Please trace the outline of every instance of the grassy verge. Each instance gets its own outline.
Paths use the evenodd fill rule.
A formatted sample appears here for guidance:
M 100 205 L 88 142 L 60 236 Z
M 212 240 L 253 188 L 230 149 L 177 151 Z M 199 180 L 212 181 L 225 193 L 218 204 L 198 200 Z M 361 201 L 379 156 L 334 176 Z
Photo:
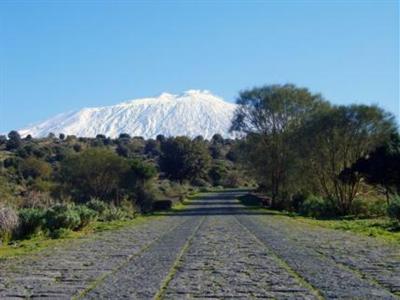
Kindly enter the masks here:
M 66 231 L 66 234 L 56 239 L 54 239 L 44 234 L 40 234 L 27 239 L 13 241 L 7 245 L 0 245 L 0 260 L 11 258 L 23 255 L 32 254 L 48 248 L 60 247 L 72 240 L 87 237 L 95 233 L 114 230 L 128 226 L 132 226 L 137 225 L 146 221 L 184 210 L 186 206 L 185 202 L 189 201 L 196 198 L 198 194 L 192 194 L 185 199 L 184 201 L 175 203 L 171 210 L 155 212 L 139 216 L 131 220 L 119 220 L 107 222 L 94 222 L 87 227 L 80 231 Z
M 317 219 L 306 217 L 304 217 L 294 213 L 284 212 L 267 209 L 262 207 L 258 198 L 250 195 L 239 197 L 240 202 L 248 208 L 253 209 L 267 210 L 269 216 L 285 218 L 289 218 L 294 221 L 309 225 L 338 230 L 346 231 L 370 237 L 375 237 L 385 242 L 400 243 L 400 225 L 395 223 L 388 218 L 384 217 L 376 218 L 359 219 L 355 218 L 351 219 L 343 219 L 339 218 L 333 219 Z
M 400 244 L 400 226 L 389 219 L 384 217 L 380 218 L 363 219 L 343 220 L 339 219 L 321 220 L 302 217 L 294 217 L 300 222 L 321 227 L 352 232 L 366 236 L 375 237 L 382 240 L 395 243 Z
M 157 218 L 158 216 L 151 214 L 147 215 L 143 215 L 131 220 L 121 220 L 106 222 L 95 222 L 80 231 L 68 231 L 66 234 L 59 238 L 53 239 L 43 234 L 36 235 L 28 239 L 12 241 L 10 244 L 0 246 L 0 260 L 12 258 L 24 255 L 36 253 L 45 249 L 59 247 L 64 245 L 73 240 L 86 237 L 96 233 L 114 230 L 128 226 L 132 226 L 140 224 L 151 219 Z

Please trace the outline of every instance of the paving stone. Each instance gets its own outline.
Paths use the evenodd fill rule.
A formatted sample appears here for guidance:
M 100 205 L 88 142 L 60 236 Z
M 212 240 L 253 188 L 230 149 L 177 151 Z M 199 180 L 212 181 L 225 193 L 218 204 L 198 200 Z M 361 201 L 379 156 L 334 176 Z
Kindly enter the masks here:
M 373 238 L 364 237 L 349 233 L 307 225 L 294 220 L 273 215 L 264 210 L 246 209 L 235 199 L 241 192 L 225 192 L 208 194 L 190 203 L 184 211 L 148 221 L 141 224 L 98 234 L 32 255 L 0 261 L 0 299 L 70 299 L 75 296 L 90 299 L 152 299 L 157 295 L 165 299 L 314 299 L 318 298 L 339 299 L 400 299 L 395 293 L 400 293 L 400 245 L 390 245 Z

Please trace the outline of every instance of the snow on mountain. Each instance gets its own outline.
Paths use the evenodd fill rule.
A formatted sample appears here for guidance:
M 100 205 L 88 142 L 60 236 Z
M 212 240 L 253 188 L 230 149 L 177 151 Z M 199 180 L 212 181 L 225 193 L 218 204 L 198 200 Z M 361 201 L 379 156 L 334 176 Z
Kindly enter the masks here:
M 142 136 L 146 138 L 155 138 L 159 133 L 168 136 L 177 136 L 184 135 L 192 137 L 200 135 L 208 139 L 215 133 L 219 133 L 225 137 L 233 137 L 229 130 L 236 105 L 225 101 L 207 91 L 190 90 L 178 95 L 164 93 L 157 97 L 126 101 L 116 105 L 96 108 L 84 108 L 78 111 L 59 114 L 45 121 L 20 130 L 18 131 L 23 137 L 29 134 L 35 137 L 44 137 L 51 133 L 57 134 L 61 133 L 83 137 L 94 137 L 98 134 L 103 134 L 112 137 L 116 137 L 121 133 L 127 133 L 133 136 Z

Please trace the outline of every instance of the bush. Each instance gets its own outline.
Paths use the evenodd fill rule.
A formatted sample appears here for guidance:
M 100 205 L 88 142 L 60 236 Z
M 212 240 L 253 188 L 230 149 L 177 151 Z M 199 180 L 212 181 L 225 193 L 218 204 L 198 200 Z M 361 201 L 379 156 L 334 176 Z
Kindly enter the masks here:
M 66 238 L 71 235 L 71 231 L 70 229 L 62 228 L 58 228 L 60 229 L 56 229 L 50 232 L 50 237 L 54 239 Z
M 300 213 L 306 216 L 316 218 L 326 216 L 330 214 L 331 213 L 330 208 L 326 200 L 321 197 L 313 195 L 307 197 L 301 205 L 300 209 Z
M 91 209 L 84 205 L 78 205 L 80 206 L 76 206 L 74 210 L 77 212 L 80 218 L 80 223 L 79 228 L 81 228 L 85 227 L 97 219 L 98 215 L 98 214 L 95 210 Z
M 158 200 L 153 202 L 153 210 L 167 210 L 172 208 L 172 201 L 170 200 Z
M 29 190 L 23 195 L 21 206 L 24 208 L 40 208 L 45 209 L 50 207 L 55 204 L 53 199 L 48 192 L 41 192 L 33 190 Z
M 99 219 L 102 221 L 108 221 L 123 220 L 128 219 L 130 218 L 129 214 L 125 211 L 121 209 L 114 206 L 109 207 L 111 208 L 106 209 Z
M 120 202 L 119 207 L 120 208 L 124 211 L 125 211 L 126 215 L 130 217 L 128 218 L 134 218 L 138 212 L 140 210 L 132 203 L 134 202 L 130 201 L 127 197 Z
M 91 200 L 86 203 L 86 206 L 91 209 L 95 211 L 100 215 L 104 213 L 108 207 L 108 206 L 105 202 L 100 200 L 96 198 L 92 198 Z
M 46 227 L 51 231 L 53 231 L 62 228 L 74 230 L 80 227 L 81 221 L 79 213 L 74 209 L 74 206 L 70 205 L 57 204 L 46 211 L 45 217 L 46 221 Z
M 200 187 L 211 187 L 211 184 L 209 183 L 205 180 L 201 178 L 197 178 L 195 179 L 191 182 L 193 186 Z
M 387 208 L 387 203 L 381 199 L 362 199 L 356 198 L 353 202 L 352 206 L 351 213 L 357 216 L 368 217 L 373 217 L 382 216 L 386 215 L 388 207 Z
M 29 236 L 35 234 L 37 234 L 42 228 L 45 222 L 44 216 L 46 212 L 42 209 L 36 208 L 24 208 L 19 211 L 20 226 L 19 227 L 19 234 L 22 236 Z
M 0 243 L 2 240 L 5 244 L 6 243 L 11 239 L 12 235 L 15 231 L 17 228 L 19 223 L 19 219 L 17 214 L 14 209 L 13 209 L 9 207 L 0 207 Z
M 137 193 L 136 194 L 137 200 L 137 204 L 140 208 L 141 212 L 147 213 L 147 212 L 151 211 L 153 202 L 154 202 L 155 198 L 154 192 L 143 189 L 139 189 Z
M 397 196 L 394 196 L 389 205 L 387 210 L 389 217 L 400 222 L 400 197 L 399 195 L 395 195 Z

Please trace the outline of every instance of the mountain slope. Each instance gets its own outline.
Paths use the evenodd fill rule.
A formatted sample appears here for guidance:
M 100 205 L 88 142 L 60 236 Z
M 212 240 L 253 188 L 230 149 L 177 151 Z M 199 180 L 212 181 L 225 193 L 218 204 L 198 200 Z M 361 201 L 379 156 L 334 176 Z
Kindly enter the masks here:
M 225 137 L 233 136 L 228 132 L 236 105 L 225 101 L 207 91 L 190 90 L 178 95 L 164 93 L 155 98 L 147 98 L 127 101 L 116 105 L 96 108 L 85 108 L 78 111 L 60 114 L 44 122 L 19 130 L 21 136 L 31 135 L 35 137 L 45 137 L 51 132 L 57 134 L 61 133 L 85 137 L 93 137 L 100 133 L 111 137 L 116 137 L 121 133 L 127 133 L 133 136 L 142 136 L 146 138 L 155 138 L 159 133 L 168 136 L 175 136 L 184 135 L 192 137 L 199 135 L 210 139 L 214 133 L 219 133 Z

